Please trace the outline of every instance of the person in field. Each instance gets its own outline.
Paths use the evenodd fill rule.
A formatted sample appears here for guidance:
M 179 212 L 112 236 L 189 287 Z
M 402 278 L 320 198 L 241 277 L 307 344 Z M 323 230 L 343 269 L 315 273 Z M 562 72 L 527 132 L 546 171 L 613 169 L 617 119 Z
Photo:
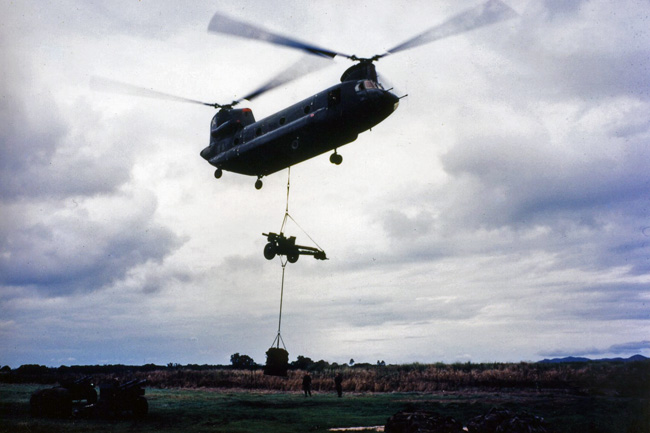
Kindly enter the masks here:
M 305 396 L 306 398 L 307 396 L 311 397 L 311 390 L 312 380 L 311 376 L 307 373 L 308 374 L 305 374 L 303 378 L 302 385 Z
M 341 374 L 339 371 L 335 377 L 334 381 L 335 383 L 335 387 L 339 398 L 342 397 L 342 383 L 343 379 Z

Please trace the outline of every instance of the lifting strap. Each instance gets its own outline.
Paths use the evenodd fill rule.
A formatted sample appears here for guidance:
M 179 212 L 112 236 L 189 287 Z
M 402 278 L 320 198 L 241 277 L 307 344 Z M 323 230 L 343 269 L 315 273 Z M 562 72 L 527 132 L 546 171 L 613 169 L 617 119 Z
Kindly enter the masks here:
M 280 231 L 281 234 L 284 233 L 284 229 L 286 225 L 287 219 L 290 218 L 296 225 L 312 242 L 318 249 L 323 250 L 318 244 L 300 225 L 289 213 L 289 207 L 290 185 L 290 166 L 288 169 L 287 193 L 286 202 L 285 213 L 284 217 Z
M 281 293 L 280 302 L 280 307 L 277 334 L 271 346 L 271 347 L 275 346 L 280 349 L 280 342 L 286 352 L 286 347 L 281 336 L 281 324 L 282 312 L 283 296 L 285 275 L 285 271 L 288 259 L 280 256 L 280 260 L 282 268 Z M 288 170 L 287 191 L 285 213 L 280 232 L 282 235 L 288 219 L 289 217 L 321 251 L 322 249 L 296 221 L 289 213 L 290 180 L 290 166 Z
M 281 289 L 280 306 L 279 319 L 277 335 L 272 344 L 271 345 L 272 348 L 275 344 L 278 349 L 281 343 L 286 352 L 286 347 L 283 340 L 281 336 L 281 324 L 282 308 L 283 298 L 284 278 L 285 270 L 287 262 L 286 260 L 281 260 L 282 268 L 282 278 Z

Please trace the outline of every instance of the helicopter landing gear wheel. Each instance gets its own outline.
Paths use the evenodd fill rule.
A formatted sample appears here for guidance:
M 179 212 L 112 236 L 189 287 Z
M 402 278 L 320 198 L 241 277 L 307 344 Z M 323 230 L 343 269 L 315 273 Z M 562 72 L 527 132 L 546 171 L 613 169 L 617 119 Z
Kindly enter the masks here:
M 221 168 L 217 168 L 214 173 L 214 177 L 217 179 L 221 178 L 223 174 L 223 172 Z
M 255 187 L 258 191 L 259 190 L 263 187 L 263 183 L 261 179 L 262 178 L 258 178 L 256 182 L 255 183 Z
M 341 164 L 343 159 L 342 156 L 335 151 L 331 156 L 330 154 L 330 162 L 336 165 L 340 165 Z
M 272 260 L 276 255 L 275 246 L 271 243 L 267 243 L 264 249 L 264 257 L 268 260 Z

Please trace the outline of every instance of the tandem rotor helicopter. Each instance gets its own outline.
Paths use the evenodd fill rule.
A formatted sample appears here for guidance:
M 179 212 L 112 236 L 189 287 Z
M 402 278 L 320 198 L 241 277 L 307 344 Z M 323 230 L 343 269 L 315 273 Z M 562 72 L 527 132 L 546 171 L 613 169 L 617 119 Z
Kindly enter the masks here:
M 392 54 L 514 17 L 517 13 L 499 0 L 488 0 L 453 17 L 380 54 L 365 58 L 326 49 L 268 31 L 258 26 L 236 20 L 218 13 L 210 21 L 207 31 L 262 41 L 296 49 L 321 58 L 332 59 L 339 56 L 356 62 L 341 75 L 340 82 L 314 95 L 260 120 L 256 121 L 251 108 L 233 108 L 245 100 L 250 101 L 268 91 L 304 75 L 314 69 L 301 64 L 304 60 L 284 71 L 254 91 L 229 103 L 208 103 L 101 78 L 93 79 L 92 85 L 100 90 L 193 103 L 213 107 L 219 110 L 211 120 L 209 145 L 200 152 L 201 156 L 215 168 L 214 177 L 219 178 L 227 171 L 257 177 L 256 189 L 262 188 L 262 177 L 266 176 L 332 150 L 330 161 L 335 165 L 341 164 L 342 156 L 336 152 L 338 148 L 355 140 L 359 134 L 380 123 L 397 109 L 400 98 L 379 82 L 374 62 Z

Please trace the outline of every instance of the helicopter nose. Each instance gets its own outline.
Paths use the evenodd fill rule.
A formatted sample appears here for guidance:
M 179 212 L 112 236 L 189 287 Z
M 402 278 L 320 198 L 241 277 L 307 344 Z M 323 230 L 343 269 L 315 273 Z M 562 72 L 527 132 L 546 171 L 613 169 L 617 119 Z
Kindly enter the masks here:
M 374 105 L 377 109 L 378 114 L 385 117 L 389 116 L 393 112 L 398 108 L 399 104 L 399 98 L 395 95 L 389 91 L 381 89 L 374 89 L 372 97 L 374 101 Z
M 368 89 L 360 95 L 360 103 L 355 115 L 355 120 L 360 132 L 370 129 L 391 115 L 397 108 L 399 104 L 399 98 L 390 92 L 382 89 L 374 88 L 376 89 Z
M 399 105 L 399 97 L 388 91 L 384 91 L 383 97 L 384 101 L 383 103 L 388 107 L 392 107 L 392 111 L 398 110 L 397 109 Z

